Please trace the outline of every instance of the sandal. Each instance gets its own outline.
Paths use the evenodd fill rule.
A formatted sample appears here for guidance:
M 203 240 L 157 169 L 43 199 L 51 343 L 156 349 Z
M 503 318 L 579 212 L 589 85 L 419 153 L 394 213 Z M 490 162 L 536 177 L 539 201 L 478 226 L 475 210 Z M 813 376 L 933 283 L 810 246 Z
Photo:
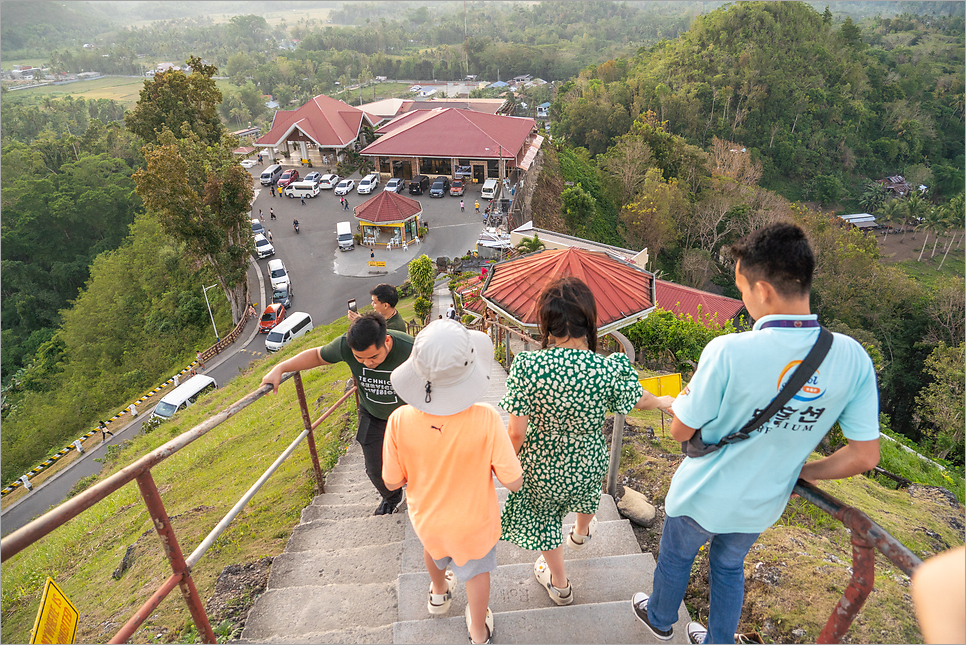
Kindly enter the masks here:
M 428 596 L 427 608 L 430 614 L 439 615 L 447 613 L 450 607 L 452 597 L 452 593 L 457 581 L 453 571 L 449 570 L 445 572 L 445 579 L 447 583 L 447 591 L 443 594 L 434 594 L 432 583 L 431 583 Z
M 491 643 L 494 633 L 494 624 L 492 612 L 488 606 L 487 610 L 485 624 L 487 631 L 487 638 L 482 644 L 474 644 L 470 630 L 471 621 L 469 604 L 467 604 L 465 611 L 465 617 L 468 633 L 469 643 L 476 645 L 483 645 Z
M 534 564 L 534 574 L 537 580 L 547 591 L 549 596 L 556 604 L 560 606 L 572 604 L 574 598 L 572 586 L 568 578 L 566 587 L 562 588 L 554 587 L 551 583 L 551 573 L 543 555 L 542 554 Z
M 575 525 L 570 530 L 566 540 L 568 547 L 574 550 L 578 550 L 584 547 L 591 539 L 596 530 L 598 523 L 597 517 L 595 515 L 592 519 L 588 527 L 588 535 L 582 536 L 575 532 Z

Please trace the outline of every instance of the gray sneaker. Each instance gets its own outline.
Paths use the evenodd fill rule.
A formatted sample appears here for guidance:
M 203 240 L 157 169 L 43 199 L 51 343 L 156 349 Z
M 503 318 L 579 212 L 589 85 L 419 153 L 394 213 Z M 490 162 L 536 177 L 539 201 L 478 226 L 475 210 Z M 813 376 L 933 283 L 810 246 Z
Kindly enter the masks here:
M 686 627 L 689 642 L 696 645 L 704 645 L 708 634 L 707 630 L 704 626 L 697 622 L 688 622 L 687 629 Z
M 647 607 L 649 596 L 642 592 L 636 592 L 632 598 L 632 608 L 637 619 L 644 624 L 655 637 L 662 641 L 667 641 L 671 639 L 673 635 L 673 627 L 666 630 L 661 630 L 653 626 L 650 622 L 647 613 Z

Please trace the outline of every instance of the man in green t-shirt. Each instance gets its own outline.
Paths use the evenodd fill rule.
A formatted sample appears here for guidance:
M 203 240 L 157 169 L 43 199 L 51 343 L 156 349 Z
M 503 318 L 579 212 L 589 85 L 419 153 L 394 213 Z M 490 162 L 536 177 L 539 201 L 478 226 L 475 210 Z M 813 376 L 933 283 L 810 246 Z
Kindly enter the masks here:
M 308 349 L 291 358 L 276 365 L 262 380 L 262 384 L 271 384 L 276 393 L 283 373 L 304 370 L 340 362 L 347 362 L 355 379 L 359 396 L 359 423 L 356 437 L 363 449 L 367 475 L 384 500 L 375 511 L 376 516 L 395 512 L 402 499 L 402 490 L 389 491 L 382 478 L 382 454 L 386 423 L 390 414 L 404 403 L 395 393 L 390 380 L 390 372 L 409 358 L 414 339 L 403 332 L 387 330 L 385 318 L 377 312 L 355 317 L 346 333 L 323 347 Z
M 373 309 L 384 317 L 388 329 L 407 333 L 407 327 L 405 321 L 396 309 L 399 298 L 396 287 L 387 283 L 378 284 L 370 293 Z M 356 312 L 349 310 L 348 315 L 350 323 L 361 316 Z

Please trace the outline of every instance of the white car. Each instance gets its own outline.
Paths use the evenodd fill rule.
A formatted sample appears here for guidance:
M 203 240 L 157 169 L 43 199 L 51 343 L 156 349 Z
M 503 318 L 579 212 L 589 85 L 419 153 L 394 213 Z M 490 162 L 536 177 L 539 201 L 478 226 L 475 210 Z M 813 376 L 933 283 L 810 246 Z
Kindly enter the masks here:
M 335 188 L 341 179 L 338 175 L 334 174 L 326 174 L 322 176 L 319 186 L 322 189 L 331 189 Z
M 335 189 L 334 192 L 335 195 L 345 195 L 352 191 L 355 186 L 354 180 L 350 179 L 343 179 L 338 185 Z
M 261 259 L 275 255 L 275 250 L 273 246 L 263 234 L 254 234 L 254 240 L 257 254 L 259 259 Z
M 277 259 L 269 260 L 268 269 L 270 276 L 271 284 L 273 289 L 280 284 L 289 282 L 290 279 L 284 266 L 281 260 Z
M 370 173 L 363 178 L 358 185 L 357 192 L 360 194 L 368 194 L 378 187 L 379 181 L 379 175 L 375 173 Z
M 240 163 L 243 168 L 249 169 L 254 167 L 257 163 L 257 159 L 253 159 L 249 158 L 250 159 L 243 159 Z

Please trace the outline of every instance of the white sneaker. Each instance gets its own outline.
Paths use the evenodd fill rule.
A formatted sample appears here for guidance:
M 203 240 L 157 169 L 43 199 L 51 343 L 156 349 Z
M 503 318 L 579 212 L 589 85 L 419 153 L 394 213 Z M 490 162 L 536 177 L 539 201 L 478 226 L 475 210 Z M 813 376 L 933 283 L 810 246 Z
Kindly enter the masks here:
M 704 626 L 697 622 L 688 622 L 686 629 L 688 637 L 690 643 L 697 645 L 704 645 L 708 632 Z

